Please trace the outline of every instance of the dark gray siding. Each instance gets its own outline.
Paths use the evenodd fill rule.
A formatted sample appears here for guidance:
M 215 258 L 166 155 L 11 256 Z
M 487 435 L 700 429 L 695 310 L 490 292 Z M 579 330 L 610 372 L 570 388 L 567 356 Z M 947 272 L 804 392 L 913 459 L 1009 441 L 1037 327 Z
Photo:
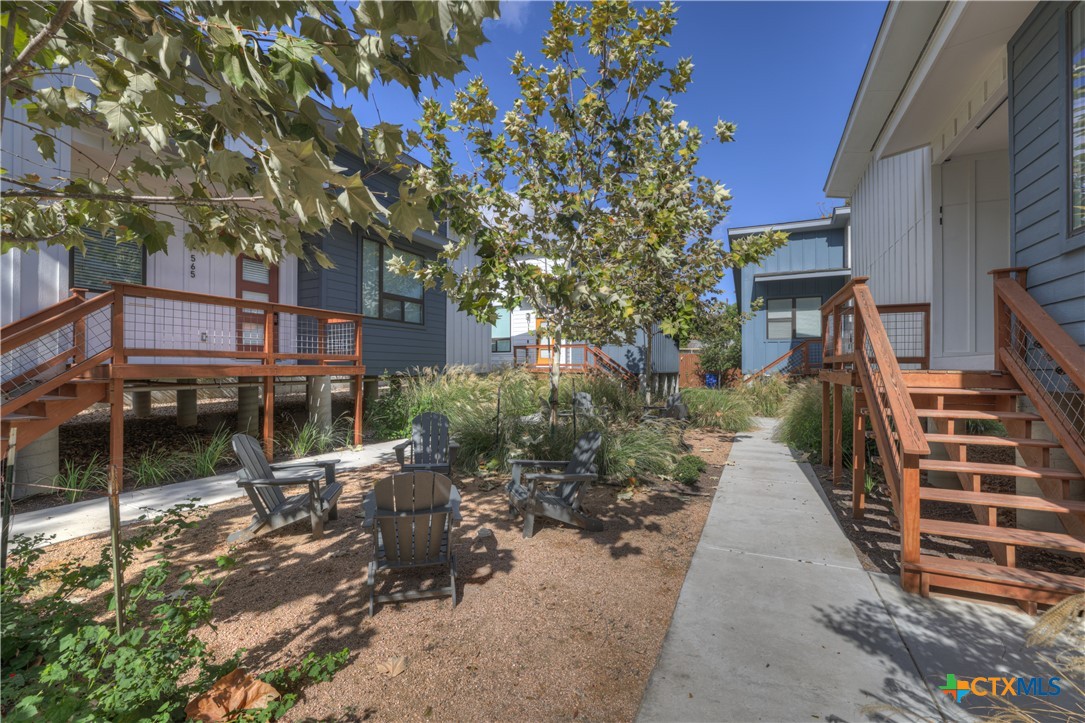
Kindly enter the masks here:
M 386 373 L 409 372 L 418 367 L 445 366 L 446 300 L 443 292 L 434 289 L 424 292 L 424 323 L 420 325 L 368 318 L 363 322 L 363 360 L 369 375 L 378 376 Z M 336 267 L 323 270 L 314 264 L 309 268 L 299 263 L 298 296 L 301 305 L 359 314 L 360 309 L 361 249 L 361 234 L 355 234 L 340 225 L 312 243 L 332 259 Z M 435 251 L 415 244 L 395 243 L 395 247 L 433 259 L 437 256 Z
M 1030 293 L 1079 345 L 1085 346 L 1085 233 L 1069 234 L 1069 167 L 1070 151 L 1069 128 L 1069 58 L 1068 13 L 1070 2 L 1040 3 L 1008 44 L 1009 86 L 1011 201 L 1014 265 L 1029 266 L 1028 285 Z

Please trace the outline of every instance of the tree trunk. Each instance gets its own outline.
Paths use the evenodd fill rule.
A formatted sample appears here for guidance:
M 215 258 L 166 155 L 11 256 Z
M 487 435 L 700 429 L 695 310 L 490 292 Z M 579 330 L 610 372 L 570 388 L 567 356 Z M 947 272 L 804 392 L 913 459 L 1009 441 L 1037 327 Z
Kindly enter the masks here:
M 549 377 L 550 385 L 549 403 L 550 411 L 550 425 L 552 433 L 557 426 L 558 420 L 558 415 L 560 371 L 561 336 L 555 331 L 550 344 L 551 364 Z
M 647 330 L 643 329 L 646 339 L 644 361 L 641 373 L 641 380 L 642 392 L 644 396 L 644 403 L 649 406 L 652 402 L 652 394 L 654 377 L 653 362 L 653 336 L 652 329 L 650 326 Z

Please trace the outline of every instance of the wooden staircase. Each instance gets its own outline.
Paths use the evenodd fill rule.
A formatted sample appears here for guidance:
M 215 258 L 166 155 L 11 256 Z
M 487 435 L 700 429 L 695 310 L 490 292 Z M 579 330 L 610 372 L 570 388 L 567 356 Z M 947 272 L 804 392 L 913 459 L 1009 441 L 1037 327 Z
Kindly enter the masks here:
M 855 438 L 874 438 L 901 533 L 901 582 L 905 589 L 927 595 L 934 591 L 1012 600 L 1029 612 L 1085 590 L 1085 578 L 1022 565 L 1021 550 L 1042 549 L 1085 558 L 1085 501 L 1072 497 L 1072 486 L 1085 480 L 1082 390 L 1085 386 L 1081 351 L 1024 291 L 1024 271 L 1015 268 L 996 276 L 996 350 L 1000 368 L 989 371 L 901 370 L 864 278 L 855 279 L 823 307 L 825 362 L 821 375 L 824 400 L 835 399 L 831 422 L 827 403 L 823 412 L 823 447 L 831 452 L 835 480 L 841 479 L 840 386 L 855 386 Z M 853 464 L 853 512 L 860 519 L 865 506 L 865 445 L 857 444 Z M 999 510 L 1043 512 L 1051 524 L 1044 531 L 1000 524 Z M 958 559 L 930 554 L 933 541 L 972 552 L 976 543 L 986 547 L 990 560 Z M 1014 463 L 971 462 L 968 451 L 980 445 L 1015 450 Z M 1007 434 L 969 433 L 970 422 L 1000 422 Z M 1036 482 L 1038 495 L 1016 493 L 1020 478 Z M 994 476 L 1015 479 L 1013 494 L 994 486 Z M 936 515 L 948 505 L 962 514 L 951 522 Z M 1055 439 L 1033 436 L 1038 423 L 1044 423 Z M 1052 455 L 1064 452 L 1072 467 L 1052 464 Z M 942 448 L 945 459 L 930 455 Z
M 88 317 L 100 311 L 109 312 L 109 302 L 101 297 L 89 300 L 83 290 L 75 290 L 70 297 L 0 329 L 4 355 L 0 408 L 0 457 L 6 457 L 13 427 L 18 429 L 18 446 L 24 447 L 96 403 L 107 401 L 109 382 L 104 365 L 112 359 L 111 349 L 102 349 L 102 339 L 88 338 Z
M 923 372 L 903 373 L 917 416 L 927 422 L 926 442 L 944 449 L 948 459 L 922 458 L 917 466 L 921 472 L 945 473 L 960 484 L 960 490 L 931 486 L 929 473 L 919 488 L 920 509 L 919 530 L 921 541 L 930 538 L 973 541 L 986 544 L 993 562 L 954 560 L 921 553 L 918 560 L 903 565 L 905 570 L 919 574 L 920 592 L 926 595 L 933 590 L 959 590 L 1014 599 L 1032 613 L 1037 604 L 1050 604 L 1085 587 L 1083 579 L 1047 571 L 1019 567 L 1018 553 L 1021 548 L 1038 548 L 1085 555 L 1085 502 L 1070 498 L 1070 483 L 1085 479 L 1080 470 L 1051 467 L 1051 453 L 1064 449 L 1059 442 L 1033 437 L 1032 425 L 1043 421 L 1042 415 L 1018 410 L 1018 400 L 1027 396 L 1010 374 L 995 372 Z M 998 510 L 1027 510 L 1046 513 L 1060 522 L 1062 533 L 998 526 Z M 1036 479 L 1044 496 L 990 491 L 988 480 L 992 477 Z M 968 461 L 968 450 L 979 445 L 1014 449 L 1019 459 L 1011 464 Z M 954 505 L 971 512 L 976 522 L 949 522 L 928 517 L 928 502 Z M 999 422 L 1006 427 L 1007 435 L 969 434 L 966 427 L 971 420 Z

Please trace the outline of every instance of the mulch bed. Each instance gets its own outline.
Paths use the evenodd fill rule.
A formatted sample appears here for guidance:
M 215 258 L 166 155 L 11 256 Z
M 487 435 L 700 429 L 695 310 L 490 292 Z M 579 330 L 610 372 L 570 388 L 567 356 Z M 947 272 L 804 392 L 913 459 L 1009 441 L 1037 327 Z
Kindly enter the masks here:
M 130 410 L 126 412 L 124 429 L 126 466 L 132 460 L 154 449 L 171 454 L 182 454 L 190 449 L 194 438 L 207 443 L 221 427 L 232 432 L 237 428 L 237 400 L 200 402 L 197 428 L 181 429 L 176 425 L 176 411 L 174 405 L 159 405 L 154 408 L 151 417 L 138 420 Z M 59 448 L 62 471 L 66 462 L 82 467 L 95 462 L 107 466 L 109 453 L 109 408 L 92 408 L 59 427 Z M 307 410 L 304 397 L 296 397 L 287 401 L 276 400 L 276 429 L 280 432 L 290 431 L 305 423 Z M 51 508 L 69 502 L 61 492 L 31 495 L 14 501 L 15 513 Z M 354 412 L 349 394 L 337 394 L 333 399 L 333 418 Z M 236 471 L 239 467 L 232 454 L 215 468 L 217 474 Z M 88 490 L 82 494 L 81 500 L 106 497 L 106 490 Z M 136 481 L 129 468 L 125 476 L 125 490 L 136 489 Z M 291 456 L 280 450 L 275 459 L 286 460 Z M 188 478 L 182 472 L 177 478 L 161 483 L 167 484 Z
M 221 656 L 243 647 L 245 667 L 256 672 L 299 660 L 308 650 L 323 653 L 349 648 L 349 664 L 330 681 L 313 687 L 289 717 L 294 720 L 633 720 L 659 651 L 732 441 L 730 435 L 691 429 L 686 442 L 711 465 L 690 495 L 675 487 L 638 488 L 628 500 L 617 497 L 621 489 L 600 484 L 587 491 L 585 507 L 605 522 L 602 533 L 589 533 L 542 521 L 531 539 L 522 538 L 521 520 L 510 518 L 501 478 L 458 478 L 464 519 L 453 535 L 462 599 L 454 610 L 448 598 L 379 605 L 375 618 L 367 615 L 366 566 L 372 555 L 371 538 L 360 529 L 361 498 L 375 480 L 394 471 L 392 464 L 339 474 L 345 485 L 338 521 L 330 522 L 323 540 L 311 540 L 304 522 L 229 549 L 225 536 L 247 524 L 252 509 L 239 499 L 207 508 L 203 522 L 182 534 L 169 554 L 181 569 L 210 565 L 216 556 L 230 552 L 239 562 L 220 590 L 214 629 L 203 634 Z M 102 535 L 57 544 L 47 549 L 42 565 L 82 556 L 95 560 L 106 538 Z M 406 655 L 406 671 L 392 679 L 380 672 L 376 665 Z M 147 565 L 155 549 L 142 553 L 134 565 Z M 411 576 L 403 584 L 419 584 L 427 578 Z
M 867 496 L 864 520 L 853 520 L 850 471 L 846 470 L 842 482 L 834 487 L 831 477 L 831 467 L 814 464 L 814 469 L 838 519 L 865 569 L 890 574 L 899 573 L 900 537 L 888 492 L 881 480 L 881 469 L 868 463 L 868 470 L 879 479 L 879 484 Z M 982 562 L 994 562 L 989 549 L 983 542 L 923 535 L 921 539 L 922 554 Z M 1018 567 L 1075 575 L 1085 575 L 1085 562 L 1080 558 L 1035 548 L 1019 547 L 1017 551 Z M 970 509 L 962 505 L 923 501 L 923 517 L 948 521 L 975 523 L 976 518 Z M 1015 464 L 1012 448 L 999 447 L 969 446 L 969 461 L 1003 464 Z M 1001 476 L 983 476 L 982 491 L 1009 494 L 1016 493 L 1016 478 Z M 999 526 L 1016 528 L 1016 510 L 999 510 Z M 926 472 L 921 474 L 921 483 L 925 484 Z

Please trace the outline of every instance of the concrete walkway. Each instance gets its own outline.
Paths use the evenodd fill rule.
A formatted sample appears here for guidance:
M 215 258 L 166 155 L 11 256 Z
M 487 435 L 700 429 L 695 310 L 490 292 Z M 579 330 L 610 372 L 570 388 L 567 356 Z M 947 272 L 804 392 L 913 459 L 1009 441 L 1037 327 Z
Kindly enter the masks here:
M 1022 642 L 1033 621 L 1017 611 L 947 599 L 925 599 L 903 593 L 894 577 L 863 571 L 808 464 L 799 463 L 786 447 L 771 440 L 775 420 L 762 419 L 760 429 L 736 440 L 682 589 L 665 642 L 641 704 L 638 721 L 848 721 L 870 719 L 966 721 L 987 710 L 985 697 L 966 695 L 960 708 L 939 690 L 949 673 L 964 678 L 992 676 L 1052 676 L 1052 671 Z M 1066 693 L 1051 700 L 1071 709 L 1074 703 Z M 1017 697 L 1033 710 L 1046 699 Z
M 197 499 L 197 505 L 205 506 L 244 496 L 246 491 L 236 485 L 237 472 L 122 493 L 120 497 L 120 510 L 123 523 L 131 523 L 145 515 Z M 17 514 L 13 518 L 12 535 L 46 535 L 46 545 L 109 530 L 108 501 L 102 498 Z M 350 470 L 395 460 L 393 448 L 397 440 L 364 445 L 359 451 L 336 452 L 308 457 L 301 460 L 340 459 L 337 470 Z

